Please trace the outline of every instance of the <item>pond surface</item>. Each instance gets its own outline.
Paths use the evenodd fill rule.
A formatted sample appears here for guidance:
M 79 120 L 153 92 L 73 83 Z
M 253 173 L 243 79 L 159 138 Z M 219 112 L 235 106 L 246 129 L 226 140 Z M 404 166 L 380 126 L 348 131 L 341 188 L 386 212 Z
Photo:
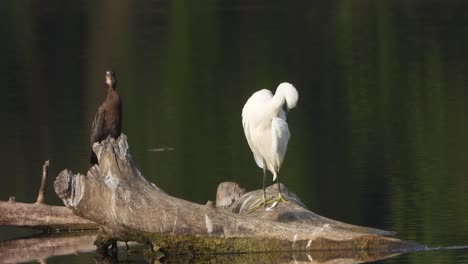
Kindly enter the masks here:
M 61 1 L 6 1 L 0 3 L 0 26 L 2 58 L 0 62 L 0 109 L 2 149 L 0 157 L 3 161 L 0 189 L 0 200 L 7 200 L 10 195 L 22 202 L 35 202 L 43 161 L 50 158 L 49 187 L 60 171 L 66 168 L 83 173 L 87 171 L 90 152 L 89 131 L 94 114 L 103 97 L 103 71 L 109 67 L 116 71 L 119 91 L 124 103 L 123 131 L 127 135 L 133 156 L 145 177 L 172 195 L 200 203 L 213 200 L 217 185 L 223 181 L 236 181 L 250 190 L 261 188 L 261 171 L 256 165 L 243 134 L 241 112 L 243 105 L 254 91 L 264 88 L 274 90 L 280 82 L 287 81 L 295 85 L 300 95 L 298 106 L 287 115 L 292 139 L 279 177 L 313 212 L 344 222 L 396 231 L 399 238 L 433 246 L 468 245 L 468 1 L 446 1 L 419 0 L 405 1 L 342 0 L 324 1 Z M 468 263 L 468 250 L 452 250 L 411 253 L 391 258 L 378 263 Z M 49 263 L 94 263 L 94 253 L 50 258 Z M 18 238 L 32 232 L 0 227 L 0 240 Z M 52 204 L 62 204 L 50 187 L 45 200 Z M 163 152 L 150 149 L 173 148 Z

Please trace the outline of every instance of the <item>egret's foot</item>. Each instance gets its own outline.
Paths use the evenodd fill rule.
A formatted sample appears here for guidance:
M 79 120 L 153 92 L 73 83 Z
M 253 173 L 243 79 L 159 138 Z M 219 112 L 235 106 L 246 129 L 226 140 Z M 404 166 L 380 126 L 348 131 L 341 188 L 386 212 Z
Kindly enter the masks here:
M 269 211 L 270 211 L 277 206 L 280 202 L 283 202 L 289 204 L 291 203 L 285 199 L 282 195 L 283 194 L 279 193 L 277 198 L 273 203 L 272 205 L 265 209 Z
M 273 198 L 268 198 L 267 200 L 264 196 L 261 201 L 257 204 L 251 207 L 248 211 L 248 213 L 251 213 L 263 206 L 264 207 L 266 208 L 270 202 Z
M 282 202 L 290 204 L 290 202 L 285 199 L 280 192 L 278 195 L 278 197 L 276 201 L 279 202 L 277 203 Z

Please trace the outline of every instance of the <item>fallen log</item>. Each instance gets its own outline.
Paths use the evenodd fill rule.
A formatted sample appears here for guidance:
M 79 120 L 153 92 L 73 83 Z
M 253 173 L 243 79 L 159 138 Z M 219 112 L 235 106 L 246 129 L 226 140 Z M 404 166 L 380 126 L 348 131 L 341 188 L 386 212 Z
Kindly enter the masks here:
M 35 203 L 23 203 L 17 202 L 14 196 L 10 197 L 8 201 L 0 201 L 0 226 L 23 227 L 35 229 L 40 229 L 47 232 L 87 230 L 98 230 L 98 225 L 97 224 L 85 219 L 79 217 L 74 214 L 64 206 L 52 206 L 44 203 L 45 191 L 45 186 L 47 175 L 47 171 L 49 164 L 48 160 L 44 162 L 40 186 L 37 199 Z
M 91 167 L 86 176 L 81 174 L 74 174 L 69 170 L 63 170 L 57 177 L 54 183 L 54 189 L 65 205 L 75 214 L 96 223 L 101 226 L 97 244 L 104 247 L 115 241 L 137 241 L 143 243 L 151 243 L 154 249 L 168 253 L 187 254 L 241 252 L 306 251 L 322 249 L 371 251 L 375 250 L 388 252 L 403 251 L 419 247 L 419 245 L 386 236 L 392 232 L 369 228 L 354 226 L 322 217 L 306 209 L 295 195 L 286 190 L 286 198 L 292 203 L 281 203 L 270 211 L 260 209 L 250 213 L 245 209 L 261 198 L 261 191 L 255 191 L 232 199 L 220 207 L 216 207 L 211 203 L 204 205 L 193 203 L 168 195 L 154 184 L 147 181 L 134 163 L 130 154 L 126 136 L 122 134 L 117 140 L 110 138 L 100 143 L 94 143 L 93 148 L 100 163 Z M 268 195 L 276 194 L 274 187 L 269 187 Z
M 9 201 L 0 201 L 0 226 L 23 227 L 45 230 L 49 232 L 54 231 L 69 231 L 98 229 L 98 225 L 95 223 L 75 215 L 67 208 L 63 206 L 53 206 L 40 203 L 35 203 L 33 204 L 16 202 L 11 197 Z

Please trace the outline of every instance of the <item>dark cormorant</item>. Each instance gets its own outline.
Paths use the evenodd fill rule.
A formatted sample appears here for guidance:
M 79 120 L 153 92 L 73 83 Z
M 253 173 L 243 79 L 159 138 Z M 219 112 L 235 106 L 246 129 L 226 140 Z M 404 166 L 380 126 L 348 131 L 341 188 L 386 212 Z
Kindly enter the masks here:
M 105 139 L 110 135 L 112 138 L 116 139 L 120 136 L 122 127 L 122 103 L 119 95 L 116 90 L 116 80 L 115 73 L 111 70 L 107 70 L 105 73 L 105 87 L 107 95 L 105 99 L 99 107 L 96 113 L 91 130 L 91 147 L 95 142 L 99 142 Z M 92 150 L 90 161 L 91 165 L 98 164 L 97 155 Z

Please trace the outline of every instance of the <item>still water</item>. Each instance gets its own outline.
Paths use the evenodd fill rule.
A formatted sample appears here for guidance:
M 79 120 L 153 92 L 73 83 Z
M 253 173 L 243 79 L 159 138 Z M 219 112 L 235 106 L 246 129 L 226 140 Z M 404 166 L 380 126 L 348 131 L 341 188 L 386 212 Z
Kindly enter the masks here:
M 448 1 L 335 0 L 331 1 L 81 1 L 7 1 L 0 3 L 0 90 L 0 109 L 2 149 L 0 157 L 3 161 L 0 189 L 0 200 L 16 195 L 16 201 L 33 202 L 37 193 L 43 160 L 51 159 L 49 186 L 62 168 L 84 173 L 89 167 L 89 130 L 95 111 L 104 97 L 103 74 L 108 66 L 116 71 L 119 91 L 124 103 L 123 131 L 128 137 L 133 156 L 145 177 L 172 195 L 200 203 L 214 199 L 216 187 L 221 181 L 236 181 L 251 190 L 261 188 L 261 170 L 257 168 L 243 134 L 240 115 L 243 105 L 254 91 L 264 88 L 275 89 L 280 82 L 287 81 L 295 85 L 300 94 L 299 105 L 287 115 L 292 139 L 279 177 L 311 210 L 324 216 L 349 223 L 396 231 L 399 238 L 433 246 L 468 245 L 468 75 L 468 2 L 460 0 Z M 387 259 L 378 263 L 468 263 L 468 250 L 411 253 Z M 49 263 L 94 263 L 93 253 L 50 258 Z M 18 238 L 32 233 L 24 230 L 0 228 L 0 240 Z M 62 204 L 50 188 L 45 201 L 52 204 Z M 166 151 L 148 151 L 156 148 L 174 148 Z

